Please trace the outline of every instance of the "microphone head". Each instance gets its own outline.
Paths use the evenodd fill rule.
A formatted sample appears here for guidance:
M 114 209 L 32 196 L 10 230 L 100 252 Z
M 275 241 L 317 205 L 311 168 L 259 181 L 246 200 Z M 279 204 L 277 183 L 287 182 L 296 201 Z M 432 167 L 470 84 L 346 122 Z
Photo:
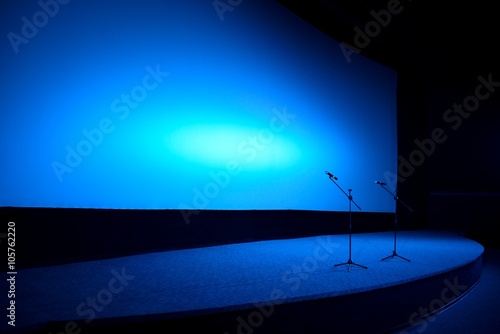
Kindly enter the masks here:
M 325 175 L 326 174 L 331 178 L 336 179 L 334 180 L 338 180 L 338 178 L 329 172 L 327 171 L 325 171 Z

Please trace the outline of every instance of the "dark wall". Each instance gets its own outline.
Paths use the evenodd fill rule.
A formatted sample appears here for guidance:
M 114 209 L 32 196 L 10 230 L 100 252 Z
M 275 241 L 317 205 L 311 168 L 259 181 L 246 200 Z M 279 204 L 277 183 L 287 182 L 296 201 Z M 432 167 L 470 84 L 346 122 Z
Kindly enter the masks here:
M 451 191 L 456 192 L 497 192 L 500 188 L 500 177 L 497 173 L 500 169 L 500 71 L 485 70 L 474 73 L 459 73 L 446 75 L 436 75 L 431 78 L 428 88 L 427 101 L 429 112 L 428 132 L 437 127 L 443 128 L 446 132 L 447 139 L 436 147 L 435 154 L 431 155 L 430 164 L 433 171 L 430 180 L 431 192 Z M 453 109 L 460 109 L 461 104 L 463 112 L 454 113 Z
M 497 208 L 500 200 L 500 72 L 484 66 L 482 70 L 458 70 L 454 73 L 435 74 L 430 77 L 426 92 L 426 103 L 428 112 L 427 133 L 429 134 L 436 129 L 443 129 L 442 142 L 436 145 L 428 160 L 429 216 L 429 223 L 431 227 L 461 231 L 467 236 L 481 242 L 484 246 L 498 247 L 500 243 L 496 237 L 496 225 L 500 220 L 500 214 Z
M 18 269 L 116 257 L 152 252 L 210 246 L 244 242 L 334 234 L 344 234 L 349 232 L 349 212 L 302 211 L 298 210 L 205 210 L 189 216 L 189 223 L 185 220 L 181 210 L 122 210 L 98 209 L 24 208 L 1 207 L 0 214 L 7 221 L 13 221 L 16 225 L 16 260 Z M 353 233 L 387 231 L 393 229 L 394 215 L 389 213 L 374 213 L 352 212 Z
M 416 228 L 428 228 L 428 193 L 427 181 L 428 167 L 427 158 L 419 159 L 421 155 L 415 141 L 426 136 L 427 118 L 425 100 L 425 90 L 427 78 L 424 73 L 412 67 L 398 71 L 398 170 L 397 175 L 398 183 L 398 197 L 412 209 L 413 213 L 409 212 L 404 206 L 398 205 L 397 209 L 398 219 L 400 227 L 409 226 Z
M 458 69 L 454 71 L 431 71 L 415 66 L 399 70 L 398 120 L 399 170 L 399 198 L 406 199 L 416 209 L 415 214 L 407 216 L 403 224 L 412 224 L 421 227 L 458 231 L 488 247 L 499 247 L 500 241 L 496 237 L 496 224 L 500 222 L 500 214 L 497 208 L 500 202 L 500 72 L 489 66 L 479 66 L 475 69 L 469 68 Z M 406 211 L 399 207 L 398 213 Z

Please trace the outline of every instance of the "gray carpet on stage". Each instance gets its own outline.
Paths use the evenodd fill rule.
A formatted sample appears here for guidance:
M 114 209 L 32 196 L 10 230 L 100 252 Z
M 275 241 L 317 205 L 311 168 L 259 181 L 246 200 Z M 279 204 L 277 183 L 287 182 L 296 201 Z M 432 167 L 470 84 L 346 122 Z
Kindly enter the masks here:
M 346 295 L 397 285 L 428 277 L 452 270 L 474 261 L 484 253 L 483 245 L 452 232 L 426 231 L 400 231 L 397 236 L 397 256 L 381 261 L 394 251 L 394 232 L 353 234 L 349 249 L 349 235 L 326 235 L 303 238 L 254 242 L 154 253 L 22 270 L 17 273 L 16 319 L 17 327 L 34 326 L 56 321 L 79 321 L 87 323 L 97 319 L 158 314 L 174 314 L 193 315 L 250 308 L 265 303 L 290 302 Z M 354 264 L 348 265 L 349 254 Z

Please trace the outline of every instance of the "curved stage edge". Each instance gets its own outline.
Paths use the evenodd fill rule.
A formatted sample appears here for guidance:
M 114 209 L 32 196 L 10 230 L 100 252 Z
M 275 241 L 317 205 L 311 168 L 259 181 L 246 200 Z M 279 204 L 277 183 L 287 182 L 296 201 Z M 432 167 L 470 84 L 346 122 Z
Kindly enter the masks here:
M 130 330 L 138 332 L 215 333 L 403 333 L 408 326 L 424 329 L 433 316 L 466 295 L 480 280 L 483 249 L 481 244 L 451 232 L 423 230 L 398 232 L 395 245 L 393 232 L 360 233 L 351 235 L 323 235 L 301 238 L 262 241 L 150 253 L 116 258 L 26 269 L 18 272 L 16 284 L 20 286 L 16 302 L 19 306 L 15 333 L 107 333 L 120 330 Z

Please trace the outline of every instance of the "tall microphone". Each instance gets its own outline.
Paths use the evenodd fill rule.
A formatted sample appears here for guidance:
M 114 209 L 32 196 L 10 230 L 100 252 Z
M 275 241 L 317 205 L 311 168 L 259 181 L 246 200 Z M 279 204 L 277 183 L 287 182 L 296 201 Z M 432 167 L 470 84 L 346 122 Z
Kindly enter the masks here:
M 383 186 L 387 184 L 386 183 L 378 181 L 375 181 L 376 184 L 379 184 Z
M 333 180 L 338 180 L 338 178 L 329 172 L 327 171 L 325 171 L 325 175 L 326 173 L 329 177 L 335 179 Z

